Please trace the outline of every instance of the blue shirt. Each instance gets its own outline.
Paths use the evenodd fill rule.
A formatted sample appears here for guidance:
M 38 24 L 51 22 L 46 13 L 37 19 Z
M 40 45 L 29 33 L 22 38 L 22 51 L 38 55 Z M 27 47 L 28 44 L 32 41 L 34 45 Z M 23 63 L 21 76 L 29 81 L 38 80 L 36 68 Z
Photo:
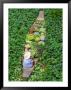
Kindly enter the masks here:
M 31 68 L 33 66 L 33 62 L 32 59 L 24 59 L 23 62 L 23 68 Z

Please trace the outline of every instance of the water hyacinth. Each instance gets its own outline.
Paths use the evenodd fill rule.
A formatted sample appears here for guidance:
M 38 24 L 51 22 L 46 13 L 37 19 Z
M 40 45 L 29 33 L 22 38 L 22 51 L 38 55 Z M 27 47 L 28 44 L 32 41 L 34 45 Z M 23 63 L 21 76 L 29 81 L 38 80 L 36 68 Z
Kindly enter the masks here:
M 47 45 L 43 46 L 45 45 L 41 46 L 40 40 L 39 42 L 34 41 L 34 42 L 30 40 L 25 38 L 29 33 L 27 32 L 30 30 L 28 30 L 34 21 L 35 21 L 35 24 L 36 22 L 36 18 L 40 10 L 40 9 L 36 8 L 38 9 L 9 9 L 9 14 L 8 12 L 9 16 L 9 69 L 8 67 L 9 71 L 9 76 L 8 74 L 9 81 L 39 81 L 60 81 L 58 82 L 62 81 L 62 63 L 63 65 L 62 60 L 62 41 L 63 43 L 62 37 L 63 29 L 62 31 L 63 26 L 62 28 L 63 23 L 62 20 L 63 14 L 63 10 L 62 8 L 58 9 L 57 8 L 55 9 L 48 9 L 50 8 L 44 9 L 45 17 L 45 21 L 43 25 L 40 25 L 41 29 L 43 26 L 45 29 L 45 26 L 47 30 L 45 30 L 45 34 L 41 32 L 40 33 L 40 28 L 37 27 L 37 24 L 34 26 L 38 28 L 35 29 L 36 33 L 38 31 L 40 34 L 41 37 L 41 34 L 44 34 L 46 40 L 45 44 Z M 23 62 L 21 66 L 21 61 L 19 60 L 23 53 L 24 54 L 24 48 L 23 50 L 23 45 L 27 44 L 25 43 L 29 43 L 31 47 L 31 43 L 33 47 L 31 50 L 34 48 L 35 48 L 35 45 L 37 45 L 36 48 L 38 48 L 38 51 L 37 49 L 35 56 L 37 53 L 38 57 L 37 55 L 38 60 L 41 64 L 45 64 L 45 69 L 43 73 L 42 70 L 42 65 L 41 67 L 38 62 L 36 65 L 34 66 L 36 66 L 34 70 L 33 71 L 33 72 L 29 78 L 24 80 L 22 77 L 22 66 L 24 63 L 25 58 L 24 60 L 23 58 Z M 30 54 L 32 55 L 32 54 L 34 51 Z M 35 44 L 32 43 L 36 42 L 35 43 Z M 37 44 L 40 43 L 40 45 Z M 42 46 L 43 48 L 43 49 L 41 48 Z M 37 52 L 40 51 L 39 53 Z M 26 50 L 27 52 L 27 49 Z M 24 67 L 23 68 L 24 70 Z

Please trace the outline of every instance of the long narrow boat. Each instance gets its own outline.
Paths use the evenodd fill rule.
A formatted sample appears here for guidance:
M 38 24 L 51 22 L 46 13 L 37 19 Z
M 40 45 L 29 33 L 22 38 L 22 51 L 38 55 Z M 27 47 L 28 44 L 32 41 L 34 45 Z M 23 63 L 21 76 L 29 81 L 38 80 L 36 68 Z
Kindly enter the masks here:
M 37 64 L 39 54 L 42 53 L 41 49 L 42 51 L 42 46 L 44 46 L 45 42 L 46 30 L 45 26 L 44 11 L 42 10 L 38 12 L 40 13 L 39 14 L 35 21 L 29 30 L 28 34 L 26 36 L 26 42 L 24 48 L 23 63 L 23 77 L 27 77 L 26 78 L 30 76 L 32 72 L 35 67 L 35 64 Z

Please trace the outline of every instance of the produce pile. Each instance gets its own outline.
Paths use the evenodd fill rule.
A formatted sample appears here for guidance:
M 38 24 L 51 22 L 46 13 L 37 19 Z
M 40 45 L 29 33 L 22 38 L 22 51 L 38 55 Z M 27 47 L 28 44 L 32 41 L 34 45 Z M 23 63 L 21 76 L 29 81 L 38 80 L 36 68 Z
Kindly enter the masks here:
M 46 30 L 45 25 L 44 15 L 44 11 L 42 11 L 44 10 L 40 11 L 38 16 L 36 20 L 32 26 L 31 27 L 28 34 L 27 33 L 26 40 L 25 49 L 24 53 L 23 66 L 24 71 L 23 74 L 24 72 L 23 76 L 25 77 L 29 77 L 30 73 L 31 75 L 32 70 L 29 68 L 32 68 L 34 65 L 34 61 L 35 63 L 34 59 L 37 57 L 38 58 L 40 53 L 44 52 L 43 51 L 41 52 L 42 49 L 44 49 L 45 41 Z M 40 52 L 39 50 L 40 48 Z
M 9 9 L 9 38 L 8 43 L 9 49 L 8 49 L 9 54 L 8 58 L 9 62 L 9 80 L 12 81 L 24 81 L 24 79 L 22 77 L 22 61 L 20 60 L 24 60 L 21 58 L 25 52 L 22 52 L 26 50 L 22 49 L 27 46 L 27 47 L 31 47 L 33 49 L 29 49 L 32 55 L 32 57 L 38 57 L 38 63 L 36 64 L 34 69 L 31 75 L 26 81 L 62 81 L 62 73 L 63 75 L 62 66 L 63 62 L 62 61 L 62 41 L 63 43 L 62 36 L 63 38 L 62 33 L 62 9 L 44 9 L 45 22 L 43 23 L 44 29 L 45 29 L 46 26 L 46 30 L 44 30 L 46 33 L 45 35 L 42 35 L 41 32 L 43 28 L 43 27 L 41 27 L 42 29 L 40 30 L 36 29 L 37 31 L 37 33 L 33 32 L 34 36 L 29 34 L 33 33 L 28 31 L 30 31 L 29 28 L 34 24 L 32 23 L 36 22 L 36 19 L 39 13 L 40 9 Z M 39 38 L 41 35 L 46 37 L 43 43 L 42 44 L 40 39 L 39 41 Z M 34 47 L 38 47 L 36 48 L 34 50 Z M 37 52 L 37 48 L 38 50 L 40 52 Z M 27 43 L 30 43 L 28 46 Z M 37 41 L 37 46 L 36 44 Z M 38 21 L 37 23 L 39 23 Z M 40 36 L 39 35 L 40 33 Z M 30 42 L 27 42 L 28 41 Z M 43 53 L 40 53 L 41 52 Z
M 39 15 L 35 22 L 34 23 L 31 27 L 28 34 L 26 36 L 26 42 L 25 46 L 25 50 L 24 54 L 25 52 L 24 57 L 24 61 L 22 62 L 26 61 L 24 62 L 27 63 L 27 67 L 30 67 L 30 65 L 33 66 L 30 64 L 33 64 L 29 62 L 29 59 L 34 59 L 34 58 L 39 56 L 39 53 L 43 53 L 38 51 L 40 50 L 38 49 L 42 50 L 44 48 L 45 44 L 45 39 L 46 31 L 45 24 L 44 15 L 44 11 L 40 11 L 39 14 Z M 28 59 L 28 63 L 26 62 L 27 60 L 25 59 Z M 41 17 L 42 16 L 44 17 Z

